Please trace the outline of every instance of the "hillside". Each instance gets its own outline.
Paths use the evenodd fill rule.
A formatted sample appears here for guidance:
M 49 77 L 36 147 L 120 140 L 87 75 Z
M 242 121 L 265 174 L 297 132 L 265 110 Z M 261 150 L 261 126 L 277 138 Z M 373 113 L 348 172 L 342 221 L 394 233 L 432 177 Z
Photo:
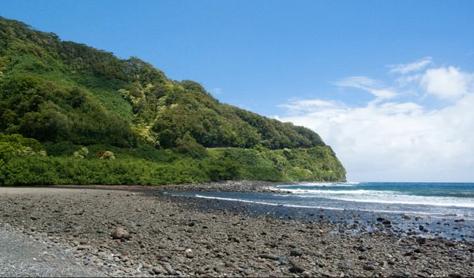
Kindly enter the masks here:
M 270 119 L 242 109 L 221 103 L 210 95 L 200 84 L 192 81 L 175 81 L 166 77 L 164 73 L 138 58 L 118 59 L 113 54 L 80 44 L 61 40 L 54 34 L 37 31 L 20 22 L 0 18 L 0 134 L 0 184 L 103 183 L 134 183 L 149 184 L 189 182 L 229 179 L 302 180 L 345 180 L 345 171 L 332 150 L 311 130 Z

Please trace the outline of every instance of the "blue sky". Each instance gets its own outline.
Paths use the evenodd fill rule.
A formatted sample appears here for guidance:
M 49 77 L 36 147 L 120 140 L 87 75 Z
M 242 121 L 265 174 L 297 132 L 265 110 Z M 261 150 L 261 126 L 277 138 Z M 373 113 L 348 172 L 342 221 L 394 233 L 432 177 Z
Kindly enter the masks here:
M 0 2 L 0 16 L 23 21 L 37 29 L 57 33 L 62 39 L 80 42 L 112 52 L 121 57 L 137 56 L 155 65 L 173 79 L 189 79 L 199 81 L 220 100 L 266 115 L 303 124 L 316 130 L 332 145 L 348 169 L 350 180 L 474 180 L 472 172 L 474 161 L 464 158 L 473 152 L 462 148 L 474 149 L 469 132 L 474 125 L 457 120 L 472 116 L 462 103 L 470 101 L 474 68 L 474 1 L 315 1 L 241 0 L 231 1 L 207 0 L 171 1 L 66 0 L 4 1 Z M 436 129 L 448 129 L 449 136 L 437 133 Z M 451 118 L 444 126 L 438 123 Z M 388 127 L 383 121 L 394 122 Z
M 57 33 L 61 38 L 85 43 L 114 53 L 121 57 L 138 56 L 162 69 L 173 79 L 192 79 L 202 83 L 222 101 L 246 107 L 257 112 L 272 115 L 279 113 L 278 105 L 292 98 L 305 98 L 318 97 L 344 100 L 356 103 L 366 99 L 345 94 L 333 86 L 332 82 L 349 75 L 360 74 L 383 77 L 379 69 L 385 65 L 406 62 L 426 56 L 435 57 L 439 64 L 452 63 L 465 68 L 474 66 L 474 38 L 473 1 L 283 1 L 274 0 L 260 1 L 224 1 L 214 0 L 166 1 L 46 0 L 26 1 L 0 1 L 0 15 L 24 21 L 36 28 Z

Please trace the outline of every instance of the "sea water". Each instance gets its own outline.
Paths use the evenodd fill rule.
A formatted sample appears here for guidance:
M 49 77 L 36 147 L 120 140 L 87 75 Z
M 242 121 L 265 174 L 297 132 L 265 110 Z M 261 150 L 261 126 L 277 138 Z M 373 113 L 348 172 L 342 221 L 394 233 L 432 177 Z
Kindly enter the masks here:
M 236 201 L 279 206 L 341 210 L 348 210 L 401 213 L 419 215 L 429 215 L 435 217 L 452 218 L 461 217 L 466 220 L 474 220 L 474 183 L 421 183 L 365 182 L 357 183 L 308 183 L 273 186 L 273 193 L 248 193 L 226 192 L 214 192 L 196 193 L 195 197 Z
M 195 192 L 178 193 L 179 195 L 204 199 L 211 199 L 229 203 L 242 203 L 251 212 L 271 214 L 281 217 L 315 219 L 327 219 L 332 222 L 349 224 L 354 223 L 364 223 L 364 227 L 371 228 L 380 226 L 381 222 L 376 219 L 391 219 L 391 229 L 404 233 L 417 233 L 428 236 L 439 236 L 449 238 L 467 240 L 474 240 L 474 183 L 432 183 L 354 182 L 345 183 L 314 183 L 286 184 L 271 186 L 269 192 Z

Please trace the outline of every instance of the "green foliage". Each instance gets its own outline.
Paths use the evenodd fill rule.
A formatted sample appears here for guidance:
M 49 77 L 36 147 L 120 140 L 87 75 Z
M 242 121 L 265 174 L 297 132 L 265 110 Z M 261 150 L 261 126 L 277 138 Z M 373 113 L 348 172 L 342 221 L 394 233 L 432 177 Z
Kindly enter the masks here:
M 239 171 L 239 167 L 236 162 L 231 161 L 227 160 L 219 161 L 213 160 L 209 160 L 206 165 L 206 172 L 208 176 L 210 181 L 234 180 L 242 178 L 242 176 Z
M 0 159 L 4 162 L 16 157 L 37 156 L 46 156 L 46 153 L 43 148 L 41 144 L 37 141 L 33 139 L 25 138 L 22 136 L 17 134 L 15 135 L 4 135 L 0 134 Z
M 203 146 L 196 142 L 196 140 L 191 136 L 189 132 L 188 132 L 181 138 L 177 139 L 176 144 L 176 150 L 181 153 L 186 154 L 194 158 L 201 158 L 206 156 L 207 155 L 206 150 Z
M 116 158 L 114 153 L 110 151 L 105 151 L 97 153 L 97 157 L 100 159 L 105 160 L 115 160 Z
M 194 182 L 233 179 L 278 180 L 345 180 L 345 171 L 332 150 L 311 130 L 264 117 L 217 101 L 199 83 L 187 80 L 179 82 L 168 79 L 161 71 L 135 57 L 125 60 L 119 59 L 111 53 L 73 42 L 61 41 L 55 34 L 36 31 L 21 22 L 0 18 L 0 135 L 0 161 L 0 184 L 152 184 Z
M 81 146 L 73 144 L 72 142 L 68 141 L 61 141 L 59 142 L 46 142 L 45 141 L 44 146 L 48 154 L 48 155 L 55 156 L 73 156 L 75 151 L 77 151 Z
M 73 153 L 73 157 L 75 158 L 82 159 L 86 158 L 89 153 L 89 151 L 87 147 L 81 147 L 81 148 Z
M 199 83 L 187 80 L 179 82 L 170 80 L 159 70 L 137 58 L 120 60 L 110 53 L 72 42 L 62 41 L 54 34 L 35 31 L 20 22 L 0 18 L 0 40 L 4 42 L 0 49 L 0 69 L 3 77 L 0 82 L 0 113 L 1 120 L 0 129 L 12 133 L 16 132 L 44 141 L 59 142 L 71 138 L 74 144 L 96 144 L 100 142 L 118 146 L 133 146 L 139 141 L 156 142 L 163 148 L 176 147 L 176 140 L 183 137 L 187 132 L 200 144 L 206 147 L 253 147 L 260 144 L 270 149 L 308 147 L 324 144 L 317 134 L 307 129 L 263 117 L 253 113 L 220 103 L 209 94 Z M 135 133 L 131 130 L 139 130 L 143 126 L 150 127 L 144 132 Z M 18 104 L 20 109 L 14 109 L 13 103 Z
M 146 158 L 141 158 L 141 152 L 147 149 L 128 150 L 118 149 L 120 159 L 101 159 L 93 156 L 78 160 L 71 156 L 45 156 L 38 153 L 31 153 L 27 155 L 14 154 L 6 160 L 0 157 L 0 185 L 83 184 L 134 184 L 151 185 L 177 183 L 189 183 L 239 179 L 252 180 L 285 181 L 313 181 L 317 180 L 336 181 L 344 179 L 344 172 L 342 167 L 334 156 L 327 158 L 329 162 L 313 163 L 314 155 L 321 155 L 326 156 L 332 151 L 327 147 L 317 147 L 309 149 L 294 149 L 291 160 L 285 157 L 284 150 L 263 150 L 232 148 L 210 149 L 205 157 L 195 158 L 168 150 L 159 150 L 149 149 L 152 153 Z M 92 152 L 105 146 L 96 145 L 88 147 Z
M 93 99 L 88 97 L 86 92 L 76 87 L 63 87 L 38 77 L 14 75 L 0 81 L 0 111 L 5 111 L 0 116 L 2 127 L 5 131 L 11 133 L 18 132 L 28 137 L 36 138 L 41 141 L 48 141 L 57 142 L 69 140 L 76 144 L 88 144 L 100 141 L 119 146 L 133 146 L 136 141 L 129 125 L 117 116 L 105 110 Z

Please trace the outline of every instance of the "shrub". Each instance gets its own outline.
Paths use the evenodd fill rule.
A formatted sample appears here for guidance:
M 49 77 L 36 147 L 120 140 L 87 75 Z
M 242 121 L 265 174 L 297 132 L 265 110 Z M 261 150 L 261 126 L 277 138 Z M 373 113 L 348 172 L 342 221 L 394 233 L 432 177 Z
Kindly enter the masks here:
M 87 147 L 81 147 L 81 148 L 73 153 L 73 157 L 81 159 L 84 159 L 89 153 L 89 149 L 88 151 Z
M 25 138 L 20 135 L 0 135 L 0 159 L 7 161 L 13 158 L 17 157 L 36 156 L 34 155 L 42 156 L 46 156 L 46 152 L 42 148 L 40 143 L 33 139 Z
M 116 158 L 113 152 L 111 151 L 102 151 L 104 152 L 99 152 L 97 155 L 97 156 L 99 159 L 108 160 L 112 160 L 116 159 Z
M 206 156 L 207 155 L 207 151 L 206 150 L 203 146 L 196 142 L 196 140 L 187 132 L 184 136 L 176 141 L 176 149 L 181 153 L 187 154 L 194 158 L 201 158 Z

